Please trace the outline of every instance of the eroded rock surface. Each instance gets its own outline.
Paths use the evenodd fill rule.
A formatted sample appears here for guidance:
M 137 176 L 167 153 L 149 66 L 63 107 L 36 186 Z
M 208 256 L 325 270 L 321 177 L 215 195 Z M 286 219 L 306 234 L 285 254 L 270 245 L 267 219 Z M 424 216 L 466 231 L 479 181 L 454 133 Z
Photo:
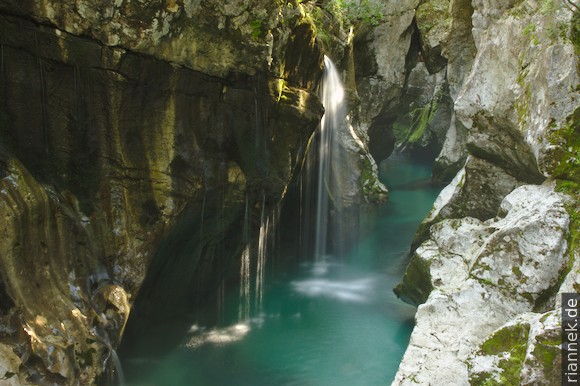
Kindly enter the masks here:
M 394 384 L 470 384 L 469 378 L 483 371 L 484 354 L 475 354 L 481 345 L 485 354 L 486 339 L 494 339 L 493 332 L 505 324 L 514 322 L 521 314 L 533 311 L 551 289 L 560 284 L 568 266 L 567 243 L 569 220 L 565 207 L 566 196 L 555 192 L 550 185 L 526 185 L 516 189 L 503 200 L 498 218 L 484 221 L 469 217 L 442 221 L 431 227 L 430 238 L 415 251 L 410 267 L 423 267 L 423 272 L 413 275 L 413 268 L 406 273 L 405 280 L 427 280 L 428 283 L 406 282 L 415 292 L 407 291 L 407 295 L 413 294 L 411 300 L 421 304 L 418 309 L 415 328 Z M 518 342 L 506 343 L 506 351 L 511 351 Z M 466 360 L 475 355 L 470 368 Z M 520 337 L 527 343 L 527 335 Z
M 558 384 L 561 356 L 558 347 L 559 293 L 577 291 L 579 287 L 578 264 L 578 104 L 578 11 L 562 2 L 472 2 L 469 6 L 458 8 L 462 1 L 450 1 L 449 33 L 441 35 L 442 55 L 448 59 L 447 73 L 454 110 L 451 127 L 439 158 L 440 168 L 462 159 L 462 154 L 468 155 L 465 165 L 439 196 L 432 210 L 417 232 L 410 262 L 403 281 L 395 291 L 405 300 L 419 305 L 417 323 L 394 384 Z M 459 61 L 459 52 L 473 52 L 473 60 Z M 463 36 L 458 45 L 451 45 L 452 36 Z M 469 24 L 473 26 L 473 34 L 461 34 Z M 437 370 L 439 363 L 445 363 L 445 371 Z

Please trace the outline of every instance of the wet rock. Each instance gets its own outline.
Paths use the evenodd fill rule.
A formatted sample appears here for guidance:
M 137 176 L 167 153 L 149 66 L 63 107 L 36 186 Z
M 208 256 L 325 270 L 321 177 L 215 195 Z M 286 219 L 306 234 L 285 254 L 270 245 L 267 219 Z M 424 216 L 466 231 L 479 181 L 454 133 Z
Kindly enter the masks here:
M 14 352 L 10 346 L 0 343 L 0 379 L 5 386 L 21 386 L 33 385 L 20 376 L 20 367 L 22 363 L 19 357 Z
M 14 312 L 18 314 L 18 323 L 14 323 L 15 330 L 10 334 L 21 351 L 23 367 L 19 369 L 17 378 L 31 377 L 39 382 L 54 379 L 54 383 L 71 384 L 83 372 L 88 383 L 93 381 L 104 368 L 99 358 L 107 351 L 105 339 L 93 331 L 89 321 L 96 315 L 86 297 L 85 279 L 95 268 L 95 250 L 91 248 L 89 235 L 83 226 L 81 218 L 63 200 L 56 192 L 39 184 L 16 159 L 5 160 L 9 174 L 0 180 L 0 211 L 2 239 L 0 264 L 6 288 L 15 304 Z

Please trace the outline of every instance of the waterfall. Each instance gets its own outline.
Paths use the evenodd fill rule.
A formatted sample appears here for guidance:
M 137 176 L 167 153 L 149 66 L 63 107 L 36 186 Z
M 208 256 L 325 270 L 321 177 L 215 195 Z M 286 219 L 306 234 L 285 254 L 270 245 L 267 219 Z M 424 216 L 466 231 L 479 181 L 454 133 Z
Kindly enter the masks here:
M 328 254 L 327 249 L 329 226 L 329 215 L 330 193 L 334 180 L 333 174 L 338 172 L 332 165 L 331 161 L 338 151 L 338 145 L 336 133 L 340 125 L 344 124 L 346 115 L 346 107 L 344 101 L 344 89 L 338 71 L 331 60 L 325 55 L 324 60 L 325 67 L 321 84 L 321 97 L 325 112 L 320 124 L 320 138 L 318 150 L 318 177 L 316 211 L 315 252 L 315 259 L 320 262 Z

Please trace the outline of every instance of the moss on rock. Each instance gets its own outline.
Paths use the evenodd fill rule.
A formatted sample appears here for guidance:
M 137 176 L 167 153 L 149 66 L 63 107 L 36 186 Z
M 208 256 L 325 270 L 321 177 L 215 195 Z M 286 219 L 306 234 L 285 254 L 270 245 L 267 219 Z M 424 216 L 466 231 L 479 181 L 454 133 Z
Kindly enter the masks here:
M 430 263 L 429 261 L 422 259 L 415 253 L 411 258 L 411 259 L 406 269 L 403 279 L 403 281 L 394 288 L 395 294 L 404 301 L 411 304 L 418 305 L 424 303 L 433 289 L 433 286 L 431 282 Z
M 469 380 L 470 384 L 475 386 L 518 385 L 520 380 L 520 375 L 525 357 L 530 329 L 530 325 L 526 323 L 517 323 L 515 324 L 506 326 L 493 333 L 480 347 L 477 356 L 492 356 L 497 358 L 495 364 L 496 368 L 492 370 L 471 373 Z M 473 360 L 470 368 L 475 369 Z
M 549 142 L 554 145 L 549 153 L 547 165 L 547 169 L 550 174 L 556 178 L 580 183 L 580 106 L 566 119 L 561 127 L 551 132 L 548 137 Z

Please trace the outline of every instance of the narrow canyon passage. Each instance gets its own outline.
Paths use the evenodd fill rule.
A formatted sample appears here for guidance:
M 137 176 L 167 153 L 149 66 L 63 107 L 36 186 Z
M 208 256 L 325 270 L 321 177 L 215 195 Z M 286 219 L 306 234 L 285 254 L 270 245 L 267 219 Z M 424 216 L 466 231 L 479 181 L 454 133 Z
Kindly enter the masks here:
M 127 386 L 278 386 L 554 385 L 566 379 L 561 370 L 578 364 L 572 339 L 562 337 L 567 297 L 580 293 L 580 0 L 496 1 L 440 0 L 201 1 L 0 0 L 0 382 L 1 386 L 70 385 Z
M 129 358 L 126 364 L 128 384 L 220 386 L 225 385 L 385 385 L 392 381 L 410 336 L 415 309 L 397 300 L 391 290 L 401 279 L 406 261 L 406 256 L 416 227 L 429 210 L 440 189 L 429 184 L 430 165 L 400 156 L 393 156 L 380 165 L 380 177 L 390 188 L 390 199 L 387 204 L 372 208 L 365 214 L 361 214 L 361 232 L 359 245 L 340 259 L 329 256 L 318 262 L 312 257 L 281 256 L 277 259 L 302 262 L 278 271 L 268 266 L 261 309 L 253 310 L 247 322 L 239 319 L 240 293 L 236 287 L 225 294 L 219 322 L 214 325 L 192 324 L 189 332 L 179 345 L 162 357 Z M 159 325 L 157 329 L 162 337 L 171 326 Z M 140 338 L 154 342 L 159 338 L 151 334 Z M 171 285 L 173 278 L 167 277 L 159 285 Z

